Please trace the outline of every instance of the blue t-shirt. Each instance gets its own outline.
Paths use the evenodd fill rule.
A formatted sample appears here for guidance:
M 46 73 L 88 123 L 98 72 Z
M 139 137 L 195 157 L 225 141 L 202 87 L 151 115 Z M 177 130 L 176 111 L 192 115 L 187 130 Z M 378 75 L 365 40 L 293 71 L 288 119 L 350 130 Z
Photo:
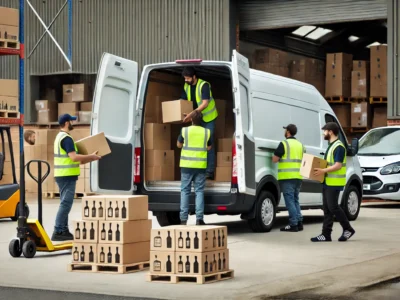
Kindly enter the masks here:
M 345 156 L 345 148 L 342 146 L 338 146 L 333 153 L 334 159 L 335 164 L 336 162 L 343 163 Z M 327 186 L 324 181 L 324 186 L 327 188 L 343 191 L 343 187 L 341 186 Z M 331 146 L 334 144 L 332 143 L 330 144 L 329 144 L 328 148 L 325 154 L 325 160 L 327 159 L 327 155 Z
M 191 85 L 190 87 L 191 99 L 193 103 L 193 110 L 197 109 L 198 107 L 196 100 L 196 85 Z M 202 95 L 202 99 L 210 99 L 210 85 L 206 83 L 207 84 L 203 84 L 201 91 Z M 188 97 L 185 91 L 184 89 L 181 95 L 181 99 L 186 100 L 188 100 Z
M 74 142 L 72 138 L 68 136 L 61 141 L 61 148 L 67 152 L 68 153 L 73 152 L 75 151 Z M 60 177 L 64 180 L 66 179 L 69 180 L 77 180 L 78 178 L 78 176 L 77 176 L 73 175 L 75 176 L 70 176 Z M 57 181 L 57 176 L 56 179 Z

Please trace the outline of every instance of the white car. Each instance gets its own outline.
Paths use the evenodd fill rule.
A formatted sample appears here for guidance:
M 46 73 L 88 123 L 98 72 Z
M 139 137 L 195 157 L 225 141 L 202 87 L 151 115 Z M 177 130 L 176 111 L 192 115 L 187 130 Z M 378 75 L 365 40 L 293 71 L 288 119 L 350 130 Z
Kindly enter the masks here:
M 358 156 L 363 176 L 363 192 L 364 198 L 375 198 L 387 200 L 396 200 L 400 201 L 400 126 L 392 126 L 373 129 L 368 132 L 360 139 Z

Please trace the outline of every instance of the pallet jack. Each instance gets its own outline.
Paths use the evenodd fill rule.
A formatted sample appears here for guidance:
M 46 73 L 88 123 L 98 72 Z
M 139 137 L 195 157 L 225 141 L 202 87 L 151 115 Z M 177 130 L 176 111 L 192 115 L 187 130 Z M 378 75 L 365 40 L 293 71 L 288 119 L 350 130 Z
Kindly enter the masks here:
M 52 252 L 72 249 L 72 241 L 57 244 L 53 244 L 46 232 L 43 226 L 42 215 L 42 184 L 48 176 L 50 172 L 50 166 L 47 161 L 37 160 L 30 160 L 25 167 L 29 175 L 38 185 L 38 219 L 28 219 L 22 212 L 18 218 L 17 237 L 11 240 L 9 246 L 9 252 L 12 257 L 20 257 L 22 253 L 27 258 L 33 258 L 37 251 L 44 252 Z M 22 208 L 25 204 L 25 180 L 24 175 L 25 173 L 22 169 L 21 174 L 21 194 L 21 200 Z M 31 172 L 30 167 L 32 163 L 37 163 L 38 177 L 34 176 Z M 43 177 L 42 175 L 42 163 L 47 169 Z M 23 151 L 21 161 L 23 161 Z

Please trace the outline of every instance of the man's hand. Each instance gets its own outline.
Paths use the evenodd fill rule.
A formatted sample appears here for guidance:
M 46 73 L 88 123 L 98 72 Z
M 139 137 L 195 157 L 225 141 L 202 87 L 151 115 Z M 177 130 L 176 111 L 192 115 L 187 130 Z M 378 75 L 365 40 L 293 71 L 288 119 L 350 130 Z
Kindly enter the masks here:
M 97 155 L 98 151 L 95 151 L 95 152 L 89 155 L 88 155 L 90 160 L 92 161 L 96 161 L 101 159 L 101 156 Z
M 192 113 L 186 114 L 187 113 L 182 114 L 186 117 L 183 119 L 184 124 L 185 123 L 190 122 L 191 121 L 191 117 Z
M 314 176 L 318 176 L 322 175 L 326 173 L 326 169 L 316 168 L 314 170 Z

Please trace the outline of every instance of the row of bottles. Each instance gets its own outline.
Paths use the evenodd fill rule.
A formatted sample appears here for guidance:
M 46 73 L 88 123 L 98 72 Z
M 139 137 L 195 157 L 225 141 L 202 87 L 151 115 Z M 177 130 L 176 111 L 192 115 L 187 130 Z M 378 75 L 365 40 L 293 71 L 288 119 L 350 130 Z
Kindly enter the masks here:
M 82 246 L 82 250 L 79 254 L 78 247 L 75 247 L 75 250 L 73 254 L 73 260 L 76 262 L 85 262 L 85 255 L 84 246 Z M 90 246 L 90 250 L 88 260 L 89 262 L 94 263 L 94 255 L 93 248 L 94 247 Z
M 162 239 L 160 230 L 159 232 L 158 230 L 158 235 L 154 237 L 154 247 L 160 248 L 163 247 Z M 169 230 L 167 233 L 166 244 L 166 248 L 171 249 L 172 247 L 172 238 Z
M 73 253 L 73 260 L 76 262 L 86 262 L 86 256 L 85 250 L 83 245 L 82 247 L 82 251 L 80 252 L 78 251 L 78 247 L 75 247 L 75 249 Z M 90 263 L 94 263 L 95 261 L 95 254 L 92 246 L 90 246 L 90 250 L 88 256 L 88 262 Z M 106 255 L 104 251 L 104 247 L 101 247 L 101 251 L 99 257 L 99 262 L 101 263 L 105 263 L 106 261 Z M 113 263 L 112 260 L 113 255 L 111 251 L 111 247 L 109 247 L 107 255 L 107 263 Z M 119 249 L 120 248 L 116 247 L 116 252 L 114 256 L 115 259 L 115 263 L 120 263 L 120 258 Z
M 101 253 L 100 251 L 99 261 L 100 263 L 104 263 L 106 262 L 105 257 L 104 247 L 101 247 Z M 119 249 L 120 248 L 116 247 L 115 259 L 115 263 L 120 263 L 120 258 Z M 109 247 L 109 250 L 107 254 L 107 263 L 112 263 L 112 256 L 111 247 Z
M 83 240 L 87 240 L 87 234 L 86 223 L 83 223 L 82 236 L 81 234 L 81 230 L 79 224 L 80 223 L 77 223 L 77 227 L 75 231 L 75 239 L 78 240 L 82 239 Z M 89 231 L 89 240 L 95 240 L 95 231 L 93 223 L 91 223 L 91 228 Z
M 105 224 L 103 224 L 103 227 L 100 234 L 100 239 L 104 241 L 108 240 L 109 241 L 113 241 L 113 236 L 112 225 L 110 222 L 109 227 L 109 228 L 106 234 Z M 117 224 L 117 229 L 115 232 L 115 241 L 120 241 L 120 235 L 119 224 Z
M 86 204 L 84 208 L 84 217 L 89 218 L 89 217 L 94 218 L 104 218 L 104 209 L 101 202 L 99 204 L 98 210 L 96 207 L 96 201 L 93 201 L 93 205 L 91 209 L 91 215 L 90 213 L 90 209 L 87 201 L 86 200 Z M 121 210 L 118 206 L 118 202 L 116 202 L 116 205 L 115 210 L 112 206 L 111 200 L 108 208 L 107 211 L 107 217 L 110 218 L 121 218 L 126 219 L 127 217 L 127 210 L 125 206 L 125 201 L 123 201 L 123 204 Z
M 225 247 L 225 236 L 223 231 L 222 230 L 222 235 L 221 237 L 220 230 L 218 230 L 218 237 L 216 237 L 216 233 L 215 229 L 213 233 L 212 244 L 212 248 L 221 247 Z M 184 247 L 187 249 L 191 249 L 191 240 L 188 232 L 184 243 L 184 239 L 182 236 L 182 232 L 180 232 L 180 235 L 178 239 L 178 248 L 183 249 Z M 199 240 L 197 232 L 195 232 L 195 236 L 193 240 L 193 248 L 195 249 L 199 249 Z M 210 247 L 210 243 L 211 243 L 208 236 L 208 232 L 205 233 L 204 245 L 204 249 L 208 249 Z

